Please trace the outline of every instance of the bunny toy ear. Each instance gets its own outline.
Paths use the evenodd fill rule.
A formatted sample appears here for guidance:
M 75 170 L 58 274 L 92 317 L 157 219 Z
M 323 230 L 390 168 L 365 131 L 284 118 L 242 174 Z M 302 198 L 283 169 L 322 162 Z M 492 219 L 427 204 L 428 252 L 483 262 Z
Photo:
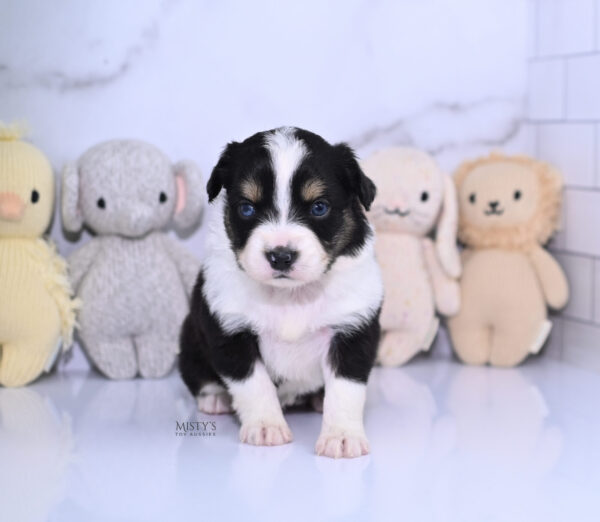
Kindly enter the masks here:
M 448 175 L 442 173 L 444 185 L 443 207 L 441 210 L 436 233 L 436 250 L 441 264 L 448 276 L 455 278 L 459 277 L 461 273 L 461 266 L 459 253 L 456 241 L 458 218 L 458 207 L 456 191 L 453 181 Z
M 80 231 L 83 225 L 83 217 L 80 206 L 79 199 L 79 174 L 77 165 L 73 162 L 65 166 L 62 176 L 62 201 L 61 210 L 63 225 L 66 230 L 70 232 L 76 232 Z
M 181 161 L 175 165 L 174 172 L 177 191 L 177 197 L 174 220 L 176 227 L 182 230 L 187 230 L 195 226 L 198 222 L 202 213 L 204 194 L 204 190 L 201 173 L 198 167 L 191 161 Z

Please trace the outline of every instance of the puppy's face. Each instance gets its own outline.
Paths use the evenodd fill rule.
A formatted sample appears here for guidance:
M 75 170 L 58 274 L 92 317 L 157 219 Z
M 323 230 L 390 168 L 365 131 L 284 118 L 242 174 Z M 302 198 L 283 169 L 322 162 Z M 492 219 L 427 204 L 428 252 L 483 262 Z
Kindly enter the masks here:
M 370 232 L 362 207 L 368 208 L 375 195 L 375 186 L 362 172 L 350 148 L 343 144 L 333 146 L 315 134 L 295 128 L 283 128 L 256 134 L 241 143 L 232 143 L 227 146 L 213 172 L 207 188 L 211 202 L 223 188 L 226 192 L 223 203 L 223 223 L 240 268 L 256 281 L 278 287 L 294 287 L 318 280 L 341 255 L 356 255 L 364 244 Z

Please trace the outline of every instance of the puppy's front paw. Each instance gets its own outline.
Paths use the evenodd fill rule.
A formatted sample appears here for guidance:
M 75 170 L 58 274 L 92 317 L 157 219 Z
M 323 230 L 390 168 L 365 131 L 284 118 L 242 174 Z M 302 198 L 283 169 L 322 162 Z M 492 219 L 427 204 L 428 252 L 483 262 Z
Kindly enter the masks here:
M 342 432 L 329 432 L 321 433 L 317 441 L 315 449 L 318 456 L 326 456 L 332 458 L 354 458 L 369 454 L 369 444 L 365 434 L 353 434 Z
M 198 409 L 204 413 L 211 414 L 221 414 L 234 412 L 231 403 L 231 399 L 228 393 L 224 392 L 222 393 L 218 393 L 201 395 L 197 397 L 197 401 Z
M 242 425 L 240 432 L 240 441 L 246 443 L 256 445 L 272 446 L 285 444 L 292 441 L 292 433 L 289 427 L 285 423 L 281 424 L 275 424 L 267 422 L 259 422 L 255 423 Z

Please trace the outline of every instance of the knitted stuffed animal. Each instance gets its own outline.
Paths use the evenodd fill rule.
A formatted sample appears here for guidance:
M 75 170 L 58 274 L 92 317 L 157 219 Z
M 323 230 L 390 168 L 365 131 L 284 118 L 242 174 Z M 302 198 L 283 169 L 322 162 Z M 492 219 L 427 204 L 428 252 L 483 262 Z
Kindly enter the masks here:
M 459 286 L 455 279 L 460 275 L 461 267 L 456 242 L 457 210 L 455 189 L 451 179 L 442 172 L 431 157 L 416 149 L 395 147 L 379 151 L 362 163 L 363 170 L 378 185 L 377 195 L 369 216 L 376 229 L 376 254 L 382 269 L 385 289 L 385 297 L 380 320 L 383 333 L 377 360 L 386 367 L 404 364 L 421 350 L 428 350 L 436 334 L 439 324 L 435 314 L 436 308 L 442 315 L 452 315 L 458 311 L 460 304 Z M 428 236 L 438 223 L 435 244 Z
M 156 378 L 166 375 L 173 367 L 178 349 L 178 332 L 188 309 L 188 300 L 199 269 L 199 262 L 163 230 L 173 221 L 178 228 L 189 229 L 200 219 L 204 190 L 199 169 L 190 162 L 182 162 L 173 166 L 165 155 L 152 145 L 137 141 L 119 140 L 102 143 L 88 150 L 80 159 L 77 165 L 69 165 L 64 169 L 62 193 L 62 212 L 64 227 L 73 233 L 86 225 L 97 235 L 68 258 L 73 286 L 83 302 L 79 317 L 81 339 L 85 350 L 94 365 L 109 378 L 120 379 L 133 378 L 139 372 L 144 378 Z
M 41 237 L 50 224 L 54 203 L 54 177 L 50 164 L 41 151 L 20 139 L 21 133 L 15 128 L 0 125 L 0 384 L 7 386 L 21 386 L 29 383 L 51 367 L 62 342 L 64 350 L 70 346 L 75 318 L 76 303 L 71 298 L 71 291 L 66 275 L 66 263 L 57 254 L 54 247 Z
M 458 190 L 460 212 L 459 237 L 466 247 L 463 253 L 464 274 L 461 283 L 463 305 L 459 313 L 448 322 L 455 351 L 462 361 L 469 364 L 490 364 L 498 366 L 513 366 L 519 363 L 529 354 L 540 350 L 552 326 L 547 319 L 547 305 L 555 309 L 563 308 L 568 298 L 568 284 L 562 269 L 554 259 L 542 246 L 550 237 L 556 228 L 559 219 L 562 181 L 559 173 L 548 165 L 526 157 L 493 154 L 460 165 L 455 177 Z

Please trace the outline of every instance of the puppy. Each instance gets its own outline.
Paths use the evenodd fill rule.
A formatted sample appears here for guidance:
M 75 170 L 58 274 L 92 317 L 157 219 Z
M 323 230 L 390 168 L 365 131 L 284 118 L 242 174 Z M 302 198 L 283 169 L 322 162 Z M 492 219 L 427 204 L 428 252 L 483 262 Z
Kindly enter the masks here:
M 332 145 L 316 134 L 296 128 L 281 128 L 252 135 L 241 143 L 227 144 L 206 186 L 212 207 L 205 260 L 192 297 L 191 310 L 182 327 L 180 372 L 203 413 L 225 413 L 233 407 L 241 420 L 240 441 L 257 445 L 278 445 L 292 441 L 292 435 L 281 410 L 324 391 L 322 430 L 315 447 L 318 454 L 333 457 L 357 457 L 370 451 L 362 422 L 367 379 L 374 362 L 380 334 L 378 319 L 383 295 L 381 276 L 374 254 L 373 233 L 364 214 L 374 199 L 376 187 L 360 168 L 351 149 L 346 144 Z

